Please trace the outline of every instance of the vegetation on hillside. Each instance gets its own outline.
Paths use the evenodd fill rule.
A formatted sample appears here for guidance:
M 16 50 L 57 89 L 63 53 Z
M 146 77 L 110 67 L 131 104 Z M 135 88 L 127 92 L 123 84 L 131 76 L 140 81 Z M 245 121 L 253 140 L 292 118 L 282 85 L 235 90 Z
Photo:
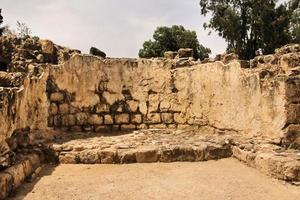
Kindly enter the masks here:
M 216 32 L 228 42 L 227 51 L 237 53 L 240 58 L 247 59 L 253 58 L 257 49 L 262 49 L 265 54 L 273 53 L 275 49 L 291 42 L 299 43 L 299 31 L 300 22 L 299 13 L 299 0 L 290 0 L 288 3 L 277 5 L 277 0 L 200 0 L 201 13 L 206 17 L 209 13 L 211 17 L 208 23 L 204 23 L 204 28 L 216 31 Z
M 211 49 L 207 48 L 200 44 L 197 38 L 196 32 L 188 30 L 181 26 L 175 25 L 171 27 L 158 27 L 155 31 L 153 35 L 153 40 L 149 40 L 144 42 L 143 47 L 139 52 L 139 56 L 142 58 L 161 57 L 163 56 L 164 52 L 169 51 L 177 51 L 181 48 L 192 48 L 194 53 L 194 58 L 198 59 L 203 59 L 209 57 L 209 53 L 211 53 Z

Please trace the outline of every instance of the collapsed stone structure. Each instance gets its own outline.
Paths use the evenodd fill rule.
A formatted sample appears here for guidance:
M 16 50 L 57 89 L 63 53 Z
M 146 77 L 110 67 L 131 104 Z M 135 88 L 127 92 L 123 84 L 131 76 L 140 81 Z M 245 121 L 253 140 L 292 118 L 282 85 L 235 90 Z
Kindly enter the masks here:
M 76 51 L 60 47 L 49 41 L 37 41 L 39 47 L 36 53 L 26 49 L 8 48 L 11 52 L 24 52 L 18 57 L 14 53 L 7 64 L 9 73 L 0 74 L 0 168 L 0 199 L 16 188 L 28 176 L 34 174 L 42 161 L 56 160 L 62 163 L 120 163 L 141 162 L 200 161 L 234 156 L 252 166 L 257 168 L 274 177 L 288 181 L 300 182 L 300 77 L 300 45 L 288 45 L 276 51 L 274 55 L 259 56 L 250 61 L 240 61 L 235 57 L 221 61 L 203 63 L 188 58 L 170 59 L 163 58 L 145 59 L 105 59 L 90 55 L 83 55 Z M 34 59 L 26 58 L 28 51 L 37 55 Z M 119 131 L 130 131 L 130 134 L 113 136 Z M 40 61 L 39 57 L 56 57 Z M 251 66 L 251 68 L 242 68 L 241 66 Z M 19 58 L 23 62 L 17 65 Z

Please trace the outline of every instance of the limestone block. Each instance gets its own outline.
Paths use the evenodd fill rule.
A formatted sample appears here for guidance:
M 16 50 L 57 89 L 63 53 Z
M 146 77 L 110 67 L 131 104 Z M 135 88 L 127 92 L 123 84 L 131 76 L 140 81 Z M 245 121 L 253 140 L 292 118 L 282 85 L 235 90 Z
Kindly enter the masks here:
M 136 163 L 136 151 L 134 150 L 127 150 L 129 151 L 124 151 L 118 152 L 118 156 L 121 164 L 132 163 Z
M 148 110 L 150 113 L 154 113 L 158 111 L 159 101 L 159 95 L 155 94 L 151 94 L 150 96 L 149 94 L 149 106 Z
M 147 149 L 139 149 L 136 153 L 136 159 L 137 163 L 148 163 L 157 162 L 159 158 L 159 154 L 158 149 L 153 148 L 149 148 Z
M 80 126 L 71 126 L 70 129 L 70 131 L 75 132 L 81 132 L 82 131 L 82 127 Z M 76 118 L 75 119 L 76 121 Z
M 132 101 L 128 101 L 127 103 L 129 107 L 131 112 L 137 112 L 139 105 L 140 104 L 136 101 L 130 100 Z
M 113 164 L 117 162 L 117 154 L 116 150 L 112 149 L 104 149 L 106 150 L 102 150 L 99 152 L 98 153 L 102 164 Z
M 167 127 L 169 129 L 176 129 L 177 127 L 177 125 L 175 124 L 168 124 Z
M 165 124 L 150 124 L 149 127 L 151 129 L 166 129 L 167 127 L 167 125 Z
M 105 115 L 104 118 L 104 124 L 109 125 L 113 124 L 114 122 L 113 121 L 113 117 L 110 115 Z
M 141 124 L 142 122 L 142 115 L 140 114 L 135 114 L 131 115 L 131 122 L 137 124 Z
M 115 122 L 118 124 L 125 124 L 129 123 L 129 114 L 117 114 L 119 115 L 115 115 Z
M 55 102 L 59 102 L 64 100 L 64 94 L 62 93 L 57 92 L 55 93 L 51 93 L 50 98 L 50 100 Z
M 49 114 L 52 115 L 56 115 L 58 112 L 58 107 L 55 103 L 51 103 L 49 110 Z
M 86 113 L 77 113 L 76 116 L 76 125 L 86 125 L 87 124 L 88 116 Z
M 94 131 L 94 127 L 91 125 L 84 125 L 83 127 L 83 131 L 88 132 L 93 132 Z
M 59 110 L 60 114 L 68 114 L 69 112 L 69 104 L 65 103 L 66 104 L 60 104 L 59 106 Z
M 109 106 L 107 104 L 99 103 L 101 104 L 97 104 L 96 107 L 96 113 L 104 113 L 102 112 L 108 113 L 109 111 Z
M 147 113 L 146 121 L 147 123 L 151 123 L 153 124 L 157 123 L 161 123 L 161 120 L 160 113 L 149 113 L 148 115 Z
M 129 125 L 124 124 L 122 125 L 121 126 L 121 130 L 135 130 L 136 129 L 136 125 L 132 124 L 127 124 Z
M 164 52 L 164 58 L 170 59 L 174 59 L 178 53 L 173 51 L 166 51 L 168 52 Z
M 77 160 L 80 160 L 76 158 L 79 156 L 75 154 L 67 153 L 69 154 L 61 155 L 59 157 L 59 163 L 64 164 L 77 164 Z
M 162 101 L 160 104 L 160 110 L 161 112 L 165 112 L 169 111 L 170 107 L 171 107 L 171 105 L 169 101 Z
M 62 121 L 61 116 L 57 115 L 59 116 L 54 116 L 53 121 L 54 126 L 57 127 L 61 126 L 62 125 Z
M 105 125 L 98 125 L 100 126 L 95 126 L 95 132 L 105 132 L 110 131 L 110 127 Z
M 93 114 L 89 116 L 88 117 L 88 123 L 91 125 L 102 125 L 103 123 L 103 117 L 101 115 Z
M 148 108 L 146 102 L 141 102 L 139 105 L 139 110 L 142 114 L 146 115 L 148 111 Z
M 178 124 L 182 124 L 186 123 L 187 120 L 186 119 L 183 114 L 179 113 L 175 113 L 174 116 L 174 121 Z
M 76 120 L 75 115 L 64 115 L 66 116 L 62 116 L 62 125 L 65 126 L 74 126 L 76 124 Z
M 172 113 L 163 113 L 161 114 L 162 120 L 162 122 L 166 124 L 170 124 L 174 122 L 173 115 Z
M 56 50 L 53 42 L 49 40 L 41 40 L 38 42 L 40 42 L 42 49 L 43 53 L 50 54 L 54 54 Z
M 300 123 L 300 104 L 290 104 L 289 106 L 288 104 L 287 111 L 287 123 L 289 124 L 293 124 Z
M 147 129 L 148 127 L 148 125 L 146 124 L 139 124 L 141 125 L 137 125 L 137 129 Z
M 79 153 L 79 155 L 80 163 L 87 164 L 98 164 L 100 163 L 100 159 L 98 155 L 98 151 L 93 149 L 92 150 L 88 149 L 89 150 L 85 150 Z
M 178 50 L 178 57 L 181 58 L 189 57 L 193 57 L 193 49 L 187 48 L 182 48 Z

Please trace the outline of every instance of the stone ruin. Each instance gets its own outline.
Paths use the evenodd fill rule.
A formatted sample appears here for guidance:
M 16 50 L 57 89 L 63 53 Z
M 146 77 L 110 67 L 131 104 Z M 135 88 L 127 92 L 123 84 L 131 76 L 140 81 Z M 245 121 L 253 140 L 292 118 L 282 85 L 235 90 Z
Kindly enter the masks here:
M 42 163 L 103 164 L 113 164 L 185 161 L 203 161 L 233 157 L 273 177 L 295 184 L 300 183 L 300 44 L 288 45 L 278 49 L 274 55 L 259 56 L 249 61 L 241 61 L 234 55 L 217 56 L 216 60 L 197 61 L 185 56 L 172 57 L 174 53 L 167 53 L 167 58 L 139 59 L 124 59 L 106 58 L 82 54 L 78 51 L 59 46 L 48 40 L 40 40 L 36 38 L 19 38 L 4 36 L 0 38 L 0 59 L 1 63 L 0 86 L 0 199 L 4 198 L 27 180 L 33 179 L 40 170 Z

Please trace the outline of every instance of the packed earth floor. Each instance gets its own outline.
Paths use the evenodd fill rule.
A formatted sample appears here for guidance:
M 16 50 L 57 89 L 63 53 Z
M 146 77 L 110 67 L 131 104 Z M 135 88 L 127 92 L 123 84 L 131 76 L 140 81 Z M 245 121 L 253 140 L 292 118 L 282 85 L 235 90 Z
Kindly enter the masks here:
M 291 200 L 295 200 L 299 199 L 300 193 L 300 188 L 268 177 L 254 169 L 246 166 L 232 158 L 215 161 L 201 162 L 190 163 L 190 162 L 161 163 L 118 165 L 68 165 L 62 164 L 58 166 L 45 166 L 41 172 L 39 177 L 33 182 L 24 184 L 13 197 L 7 199 L 12 200 L 97 200 L 101 199 L 106 200 L 110 199 L 119 200 L 137 199 L 154 200 L 167 199 L 165 200 L 184 199 L 191 199 L 211 200 L 215 199 L 226 200 Z

